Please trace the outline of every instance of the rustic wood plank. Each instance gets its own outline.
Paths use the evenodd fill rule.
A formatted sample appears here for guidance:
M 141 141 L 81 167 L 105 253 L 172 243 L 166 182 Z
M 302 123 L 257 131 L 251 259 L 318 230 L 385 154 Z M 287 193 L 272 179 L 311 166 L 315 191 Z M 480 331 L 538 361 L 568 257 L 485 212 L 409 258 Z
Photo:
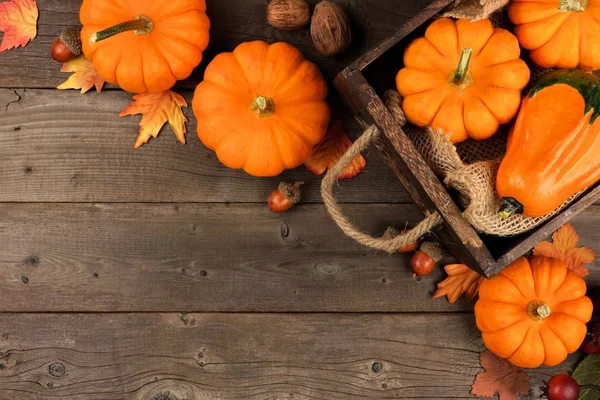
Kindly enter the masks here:
M 388 315 L 346 314 L 55 314 L 0 314 L 0 397 L 4 399 L 35 400 L 58 399 L 81 400 L 128 400 L 241 399 L 320 399 L 324 400 L 378 398 L 435 399 L 474 399 L 469 393 L 474 377 L 480 369 L 478 356 L 483 347 L 472 314 L 394 314 Z M 575 355 L 558 367 L 530 371 L 532 391 L 554 373 L 572 370 L 579 357 Z
M 319 55 L 314 48 L 308 29 L 298 32 L 285 32 L 272 27 L 266 23 L 265 12 L 268 0 L 207 0 L 208 14 L 211 20 L 211 43 L 204 60 L 210 60 L 216 54 L 223 51 L 230 51 L 241 42 L 255 40 L 265 40 L 269 42 L 286 41 L 296 46 L 311 60 L 317 62 L 327 77 L 332 81 L 336 74 L 367 50 L 392 34 L 398 26 L 429 4 L 432 0 L 412 0 L 400 1 L 378 0 L 337 0 L 348 12 L 353 24 L 355 42 L 350 51 L 339 57 L 329 58 Z M 63 28 L 73 26 L 79 26 L 79 8 L 82 0 L 38 0 L 40 12 L 37 38 L 24 48 L 6 52 L 0 55 L 0 87 L 19 88 L 53 88 L 65 80 L 65 74 L 60 73 L 60 65 L 52 60 L 49 55 L 50 46 Z M 201 78 L 205 61 L 191 78 L 179 84 L 181 88 L 195 87 Z M 316 4 L 319 0 L 309 0 L 312 5 Z
M 175 139 L 170 127 L 166 126 L 160 136 L 138 150 L 133 148 L 141 116 L 120 118 L 116 115 L 132 100 L 126 92 L 114 91 L 81 95 L 76 91 L 24 89 L 0 89 L 0 181 L 2 185 L 0 201 L 25 202 L 264 202 L 280 180 L 307 181 L 304 191 L 304 202 L 322 202 L 319 189 L 321 177 L 310 174 L 304 166 L 273 179 L 253 178 L 241 171 L 230 170 L 219 162 L 213 152 L 205 148 L 197 137 L 195 120 L 190 106 L 185 111 L 189 121 L 188 145 L 184 146 Z M 365 202 L 390 203 L 411 201 L 392 173 L 374 150 L 367 154 L 368 167 L 361 175 L 346 183 L 339 195 L 342 202 Z M 358 136 L 362 130 L 340 105 L 334 107 L 334 118 L 343 118 L 352 137 Z M 192 92 L 184 92 L 186 98 L 191 105 Z
M 391 256 L 366 249 L 344 236 L 320 205 L 301 205 L 288 214 L 272 214 L 261 204 L 6 204 L 0 204 L 0 286 L 0 312 L 188 311 L 299 312 L 401 312 L 472 311 L 473 304 L 464 300 L 452 306 L 442 299 L 435 300 L 430 297 L 443 275 L 441 267 L 420 282 L 413 280 L 408 256 L 399 254 Z M 421 216 L 414 205 L 349 205 L 344 208 L 355 222 L 367 231 L 380 234 L 391 224 L 415 223 Z M 593 206 L 574 221 L 584 243 L 600 253 L 600 206 Z M 600 262 L 591 267 L 590 286 L 600 286 Z

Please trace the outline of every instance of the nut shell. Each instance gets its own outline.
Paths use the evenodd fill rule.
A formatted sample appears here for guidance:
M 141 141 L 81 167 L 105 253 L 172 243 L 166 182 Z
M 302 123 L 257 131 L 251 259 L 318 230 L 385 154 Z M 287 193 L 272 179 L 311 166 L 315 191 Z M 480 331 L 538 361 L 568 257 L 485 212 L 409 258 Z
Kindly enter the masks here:
M 325 0 L 317 4 L 312 17 L 311 28 L 311 33 L 312 39 L 317 50 L 322 54 L 326 56 L 333 56 L 341 53 L 345 51 L 350 47 L 352 39 L 351 29 L 349 19 L 345 11 L 338 5 L 330 1 Z
M 71 52 L 75 56 L 80 56 L 82 53 L 82 45 L 80 33 L 80 30 L 75 28 L 67 28 L 60 34 L 59 38 L 63 43 Z
M 309 5 L 303 0 L 272 0 L 267 7 L 267 11 L 266 14 L 268 23 L 277 28 L 284 30 L 300 30 L 306 27 L 310 22 L 311 11 Z

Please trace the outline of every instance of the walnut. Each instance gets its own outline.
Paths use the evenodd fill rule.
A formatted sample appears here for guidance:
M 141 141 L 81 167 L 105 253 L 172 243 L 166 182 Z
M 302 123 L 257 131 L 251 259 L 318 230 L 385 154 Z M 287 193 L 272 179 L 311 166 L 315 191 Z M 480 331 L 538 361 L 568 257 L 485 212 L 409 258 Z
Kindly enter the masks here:
M 350 47 L 352 38 L 350 24 L 348 17 L 344 10 L 338 5 L 330 1 L 321 1 L 315 8 L 311 25 L 311 36 L 317 50 L 322 54 L 328 56 L 333 56 L 341 53 L 345 51 Z
M 303 0 L 272 0 L 267 7 L 267 20 L 269 24 L 283 30 L 299 30 L 305 28 L 310 23 L 310 6 Z

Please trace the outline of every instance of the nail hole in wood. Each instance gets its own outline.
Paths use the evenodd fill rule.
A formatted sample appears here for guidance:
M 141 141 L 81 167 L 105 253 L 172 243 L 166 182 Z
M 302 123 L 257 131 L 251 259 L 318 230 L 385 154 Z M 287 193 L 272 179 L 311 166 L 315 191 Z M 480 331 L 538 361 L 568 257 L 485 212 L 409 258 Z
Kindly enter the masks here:
M 25 173 L 27 174 L 31 174 L 33 172 L 33 168 L 31 167 L 26 167 L 25 169 Z
M 388 385 L 385 383 L 384 383 L 381 385 L 382 389 L 387 389 Z
M 2 363 L 0 363 L 0 371 L 4 369 L 5 367 L 6 366 Z
M 96 279 L 97 278 L 99 277 L 99 274 L 96 272 L 94 272 L 93 275 Z
M 208 274 L 209 273 L 205 270 L 201 270 L 200 273 L 201 276 L 206 277 Z
M 20 126 L 15 126 L 14 128 L 13 126 L 13 131 L 19 131 L 23 128 Z
M 50 374 L 54 377 L 61 377 L 64 375 L 66 371 L 65 366 L 61 363 L 56 362 L 54 363 L 53 363 L 49 366 L 49 370 Z
M 289 232 L 290 234 L 289 227 L 286 223 L 283 223 L 280 227 L 280 234 L 282 239 L 285 239 L 289 237 Z
M 386 282 L 387 284 L 387 279 L 386 278 L 382 278 L 381 282 L 385 284 Z
M 371 368 L 374 373 L 379 373 L 383 370 L 383 366 L 380 362 L 376 362 L 372 364 L 372 368 Z
M 28 284 L 29 282 L 29 278 L 26 276 L 22 276 L 21 279 L 24 284 Z

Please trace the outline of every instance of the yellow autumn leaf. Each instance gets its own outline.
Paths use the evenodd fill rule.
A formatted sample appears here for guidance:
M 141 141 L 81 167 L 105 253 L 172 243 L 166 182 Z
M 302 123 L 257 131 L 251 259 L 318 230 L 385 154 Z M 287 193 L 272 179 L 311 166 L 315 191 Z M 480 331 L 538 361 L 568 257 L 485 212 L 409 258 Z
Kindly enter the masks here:
M 95 86 L 97 93 L 101 92 L 101 91 L 105 82 L 98 74 L 92 63 L 83 56 L 80 56 L 63 64 L 60 72 L 74 72 L 65 82 L 56 88 L 61 90 L 72 89 L 81 89 L 81 94 L 85 93 Z
M 151 137 L 156 138 L 165 123 L 169 123 L 175 135 L 180 142 L 186 144 L 185 134 L 187 133 L 186 124 L 188 120 L 182 112 L 182 107 L 188 107 L 186 100 L 180 95 L 170 90 L 156 93 L 144 93 L 133 96 L 134 101 L 123 111 L 118 115 L 121 117 L 129 115 L 142 114 L 139 133 L 135 146 L 136 149 L 148 142 Z

